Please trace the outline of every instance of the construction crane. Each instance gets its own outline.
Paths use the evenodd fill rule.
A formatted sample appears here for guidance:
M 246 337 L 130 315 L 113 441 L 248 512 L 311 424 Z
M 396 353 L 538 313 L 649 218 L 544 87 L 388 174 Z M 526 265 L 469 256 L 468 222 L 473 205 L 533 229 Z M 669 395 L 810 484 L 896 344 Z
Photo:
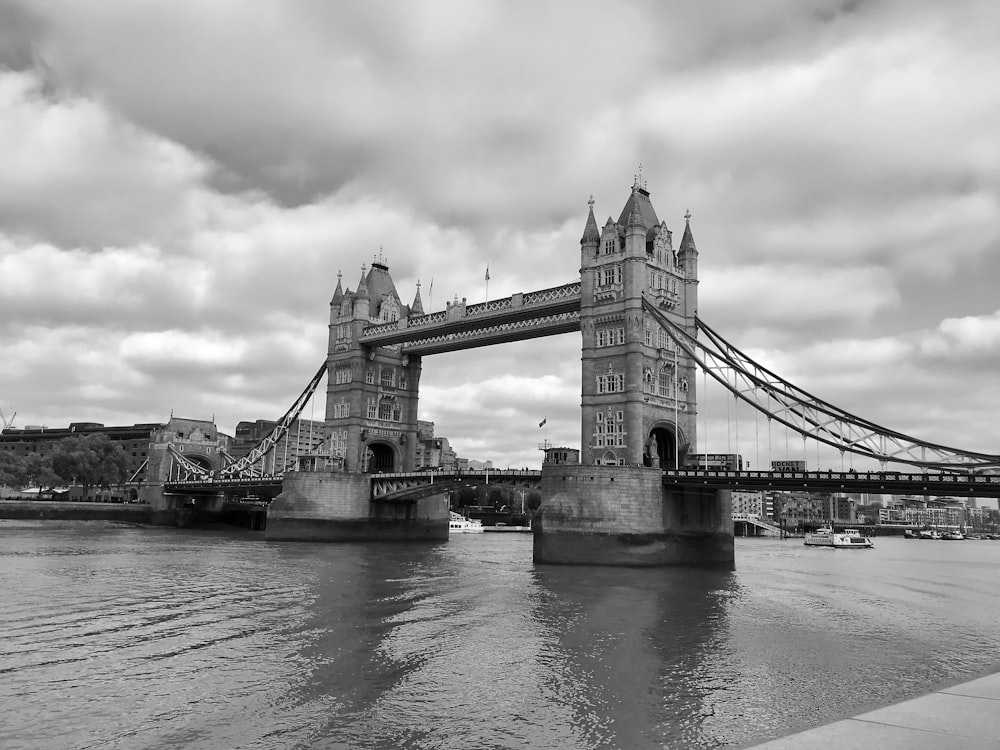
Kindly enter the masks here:
M 14 420 L 16 416 L 16 410 L 12 413 L 9 419 L 6 418 L 2 409 L 0 409 L 0 425 L 2 425 L 1 429 L 5 429 L 14 427 Z

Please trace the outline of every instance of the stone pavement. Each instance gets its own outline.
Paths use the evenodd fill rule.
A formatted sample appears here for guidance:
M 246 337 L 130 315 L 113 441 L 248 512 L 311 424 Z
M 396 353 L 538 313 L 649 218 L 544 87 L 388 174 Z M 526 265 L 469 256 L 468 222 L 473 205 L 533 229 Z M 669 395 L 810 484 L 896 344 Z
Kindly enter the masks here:
M 972 750 L 1000 750 L 1000 672 L 939 690 L 930 694 L 761 744 L 751 746 L 756 750 L 810 750 L 814 748 L 834 748 L 838 750 Z

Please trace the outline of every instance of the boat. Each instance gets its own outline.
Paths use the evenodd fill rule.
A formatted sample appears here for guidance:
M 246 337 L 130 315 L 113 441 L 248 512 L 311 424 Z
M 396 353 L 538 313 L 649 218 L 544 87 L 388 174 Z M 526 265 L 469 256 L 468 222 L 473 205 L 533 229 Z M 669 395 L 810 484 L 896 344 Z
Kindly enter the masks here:
M 483 533 L 484 529 L 481 521 L 477 519 L 469 519 L 456 512 L 450 511 L 449 530 L 449 534 L 462 533 Z
M 940 534 L 936 530 L 932 529 L 924 529 L 919 532 L 918 538 L 923 539 L 941 539 Z
M 957 531 L 947 531 L 941 534 L 941 539 L 948 540 L 963 540 L 965 537 L 961 532 Z
M 844 548 L 858 549 L 873 548 L 874 544 L 871 538 L 861 535 L 857 529 L 846 529 L 841 533 L 836 533 L 832 534 L 832 547 L 839 549 L 846 549 Z
M 824 526 L 811 533 L 806 533 L 804 543 L 808 546 L 833 546 L 833 536 L 834 534 L 832 526 Z

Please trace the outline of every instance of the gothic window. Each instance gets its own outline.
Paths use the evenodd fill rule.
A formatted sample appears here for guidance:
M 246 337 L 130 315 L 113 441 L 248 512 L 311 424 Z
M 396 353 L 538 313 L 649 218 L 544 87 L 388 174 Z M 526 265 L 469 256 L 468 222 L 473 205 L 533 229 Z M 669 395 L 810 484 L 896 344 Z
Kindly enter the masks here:
M 392 402 L 383 401 L 378 404 L 378 420 L 392 420 Z
M 399 307 L 398 302 L 394 296 L 390 295 L 383 300 L 380 310 L 380 319 L 384 322 L 393 322 L 398 320 L 399 316 Z
M 625 378 L 624 373 L 616 373 L 609 370 L 607 373 L 597 376 L 597 390 L 598 394 L 616 392 L 620 392 L 625 390 Z
M 658 395 L 665 397 L 674 397 L 675 389 L 674 373 L 672 368 L 662 368 L 659 374 L 658 383 Z
M 600 286 L 608 286 L 622 283 L 622 269 L 620 265 L 616 265 L 603 268 L 600 271 Z
M 646 322 L 644 330 L 644 344 L 647 346 L 652 346 L 653 342 L 653 338 L 652 331 L 648 322 Z
M 367 417 L 370 419 L 375 419 L 377 415 L 377 409 L 376 402 L 374 398 L 369 398 L 367 405 Z
M 337 457 L 344 457 L 346 453 L 347 443 L 347 431 L 335 431 L 331 433 L 330 442 L 330 451 L 332 456 Z
M 394 372 L 392 368 L 384 367 L 380 371 L 380 385 L 384 387 L 392 387 L 394 384 Z
M 369 368 L 366 372 L 366 384 L 374 384 L 375 380 L 375 375 L 373 369 Z
M 342 401 L 342 402 L 334 405 L 333 414 L 333 419 L 340 419 L 347 418 L 350 414 L 350 404 Z
M 623 345 L 625 342 L 625 328 L 619 328 L 615 330 L 616 338 L 616 343 L 619 345 Z
M 335 369 L 335 384 L 344 384 L 352 382 L 352 368 L 348 365 L 346 366 L 337 366 Z
M 401 404 L 397 403 L 393 405 L 391 417 L 393 421 L 398 422 L 402 421 L 402 413 Z
M 611 254 L 615 252 L 615 238 L 610 238 L 605 241 L 604 250 L 605 254 Z

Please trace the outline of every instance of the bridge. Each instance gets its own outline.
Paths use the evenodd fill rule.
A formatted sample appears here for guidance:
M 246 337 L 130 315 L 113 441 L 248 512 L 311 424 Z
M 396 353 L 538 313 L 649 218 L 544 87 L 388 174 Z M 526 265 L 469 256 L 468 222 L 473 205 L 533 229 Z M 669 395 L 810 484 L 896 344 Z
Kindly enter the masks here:
M 597 544 L 609 565 L 725 560 L 732 549 L 725 494 L 734 489 L 779 489 L 998 497 L 999 455 L 948 447 L 882 427 L 804 391 L 758 363 L 723 338 L 697 315 L 698 258 L 689 212 L 677 248 L 667 223 L 658 218 L 644 183 L 635 180 L 620 215 L 599 229 L 591 200 L 580 243 L 580 276 L 566 284 L 471 305 L 457 298 L 441 311 L 424 313 L 419 286 L 409 305 L 399 295 L 382 255 L 363 271 L 355 289 L 344 288 L 340 274 L 331 300 L 327 357 L 270 435 L 242 459 L 213 464 L 176 451 L 166 454 L 148 482 L 167 495 L 193 495 L 281 485 L 281 492 L 269 510 L 268 534 L 278 538 L 340 538 L 338 529 L 385 538 L 393 524 L 404 538 L 441 535 L 441 499 L 451 488 L 488 478 L 419 471 L 417 416 L 423 356 L 574 332 L 581 336 L 581 437 L 578 464 L 549 466 L 527 475 L 493 473 L 490 481 L 517 483 L 539 489 L 544 497 L 536 528 L 535 560 L 562 562 L 593 560 L 587 544 Z M 698 443 L 698 373 L 768 421 L 806 440 L 878 465 L 877 472 L 712 472 L 690 465 Z M 325 381 L 324 447 L 306 472 L 278 461 L 276 448 Z M 656 552 L 640 559 L 614 545 L 627 538 L 655 539 Z M 685 552 L 676 538 L 701 540 Z

